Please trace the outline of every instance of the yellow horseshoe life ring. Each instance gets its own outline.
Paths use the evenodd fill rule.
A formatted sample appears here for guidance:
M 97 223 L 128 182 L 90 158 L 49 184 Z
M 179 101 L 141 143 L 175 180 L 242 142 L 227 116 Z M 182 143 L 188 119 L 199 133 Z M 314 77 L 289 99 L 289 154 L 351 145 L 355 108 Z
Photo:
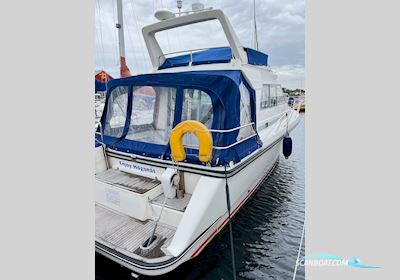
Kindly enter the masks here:
M 182 161 L 186 159 L 186 154 L 184 148 L 183 142 L 183 138 L 184 134 L 189 133 L 194 133 L 199 141 L 199 160 L 202 162 L 208 162 L 211 160 L 212 152 L 212 147 L 213 143 L 211 134 L 207 127 L 199 121 L 191 120 L 187 120 L 178 124 L 172 131 L 170 138 L 170 142 L 171 152 L 173 160 L 178 161 Z

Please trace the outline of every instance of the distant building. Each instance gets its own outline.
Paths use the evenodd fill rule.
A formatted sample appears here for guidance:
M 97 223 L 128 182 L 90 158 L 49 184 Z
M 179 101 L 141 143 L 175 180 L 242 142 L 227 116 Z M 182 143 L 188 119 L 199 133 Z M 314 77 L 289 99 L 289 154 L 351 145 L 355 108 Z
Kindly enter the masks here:
M 305 91 L 303 89 L 299 89 L 291 90 L 286 88 L 282 88 L 283 92 L 289 95 L 290 96 L 301 96 L 305 95 Z
M 95 73 L 95 80 L 99 81 L 104 83 L 114 79 L 113 77 L 103 70 L 96 70 Z

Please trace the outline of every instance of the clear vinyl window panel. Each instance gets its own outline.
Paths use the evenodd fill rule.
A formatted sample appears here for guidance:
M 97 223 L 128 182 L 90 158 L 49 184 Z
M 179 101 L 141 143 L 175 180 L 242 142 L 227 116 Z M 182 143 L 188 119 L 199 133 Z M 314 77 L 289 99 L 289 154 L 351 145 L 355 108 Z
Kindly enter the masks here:
M 128 86 L 121 86 L 117 87 L 111 91 L 107 107 L 107 113 L 104 128 L 104 135 L 120 138 L 122 136 L 124 128 L 127 115 L 128 99 Z
M 175 108 L 176 92 L 176 88 L 165 87 L 143 86 L 141 87 L 134 87 L 132 93 L 132 111 L 129 128 L 126 139 L 144 142 L 148 143 L 165 145 L 168 143 L 173 124 Z
M 213 119 L 213 109 L 212 102 L 210 96 L 206 93 L 200 90 L 196 89 L 184 89 L 183 94 L 183 105 L 182 112 L 181 121 L 190 120 L 195 120 L 203 123 L 206 127 L 210 129 L 212 125 Z M 184 135 L 183 141 L 186 146 L 198 146 L 198 140 L 196 136 L 192 133 L 188 133 Z
M 237 137 L 237 141 L 239 141 L 254 134 L 255 133 L 254 128 L 252 125 L 247 125 L 252 122 L 251 117 L 251 107 L 250 94 L 248 90 L 242 82 L 239 87 L 240 91 L 240 126 L 245 126 L 240 129 Z

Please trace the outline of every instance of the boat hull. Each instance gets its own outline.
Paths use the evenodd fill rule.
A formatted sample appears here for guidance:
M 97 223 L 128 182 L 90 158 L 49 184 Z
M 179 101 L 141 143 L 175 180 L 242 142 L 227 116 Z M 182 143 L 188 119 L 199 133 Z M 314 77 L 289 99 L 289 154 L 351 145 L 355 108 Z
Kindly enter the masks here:
M 185 262 L 198 256 L 204 249 L 228 223 L 228 216 L 227 211 L 212 223 L 208 228 L 179 255 L 165 262 L 149 264 L 135 260 L 101 244 L 96 244 L 96 251 L 102 255 L 137 273 L 152 276 L 165 274 L 173 270 Z M 245 204 L 257 190 L 272 171 L 279 157 L 282 147 L 282 138 L 270 146 L 260 151 L 260 155 L 256 159 L 249 161 L 242 170 L 228 179 L 228 183 L 230 191 L 232 205 L 231 206 L 231 216 L 234 216 Z

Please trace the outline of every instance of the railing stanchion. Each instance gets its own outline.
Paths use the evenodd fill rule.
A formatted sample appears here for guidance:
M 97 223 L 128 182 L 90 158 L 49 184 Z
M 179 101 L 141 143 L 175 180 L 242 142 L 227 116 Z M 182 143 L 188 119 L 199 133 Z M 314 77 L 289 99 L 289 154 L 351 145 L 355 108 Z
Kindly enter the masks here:
M 97 121 L 99 122 L 96 122 L 96 129 L 97 131 L 97 127 L 100 131 L 101 132 L 97 132 L 96 130 L 95 134 L 100 135 L 101 139 L 101 141 L 99 141 L 96 137 L 95 141 L 99 142 L 102 146 L 102 148 L 104 156 L 107 169 L 109 169 L 109 165 L 108 158 L 106 150 L 106 146 L 104 142 L 104 138 L 103 129 L 101 122 Z

